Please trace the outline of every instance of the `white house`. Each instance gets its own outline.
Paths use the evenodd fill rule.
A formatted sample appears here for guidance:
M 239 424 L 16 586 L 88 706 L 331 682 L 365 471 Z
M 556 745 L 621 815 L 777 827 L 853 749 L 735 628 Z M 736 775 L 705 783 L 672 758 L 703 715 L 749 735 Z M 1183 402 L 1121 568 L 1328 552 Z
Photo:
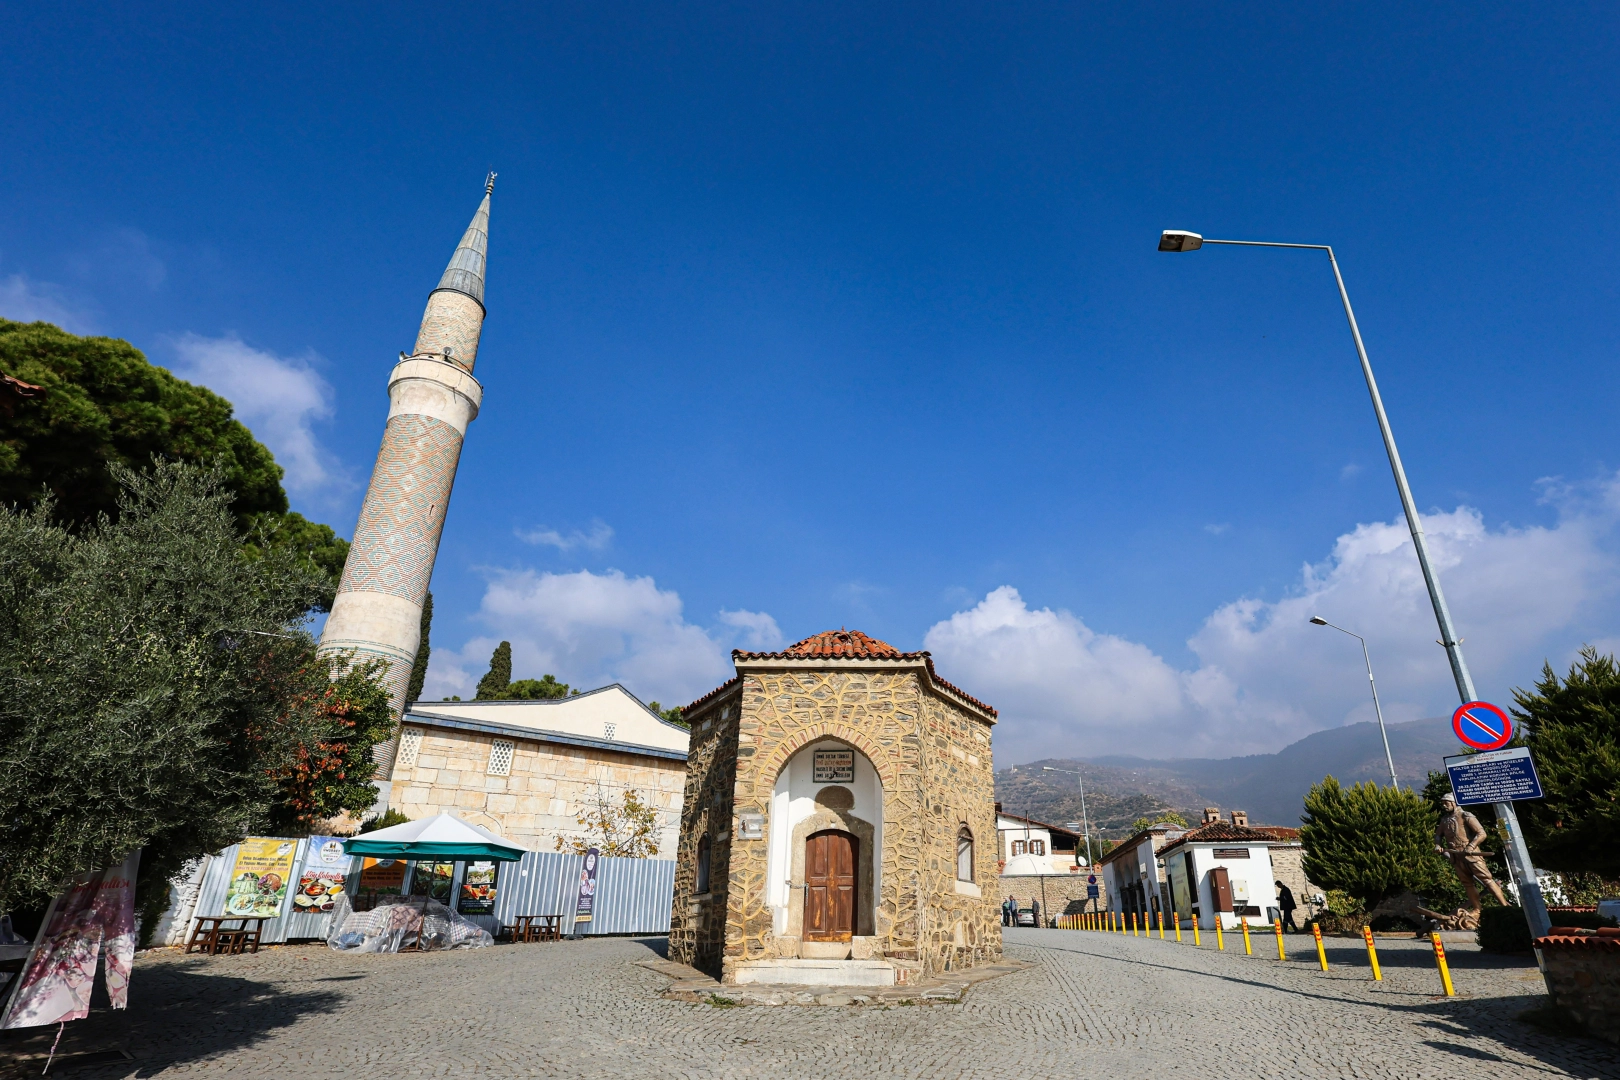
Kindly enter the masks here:
M 1107 891 L 1109 909 L 1120 912 L 1127 920 L 1133 917 L 1152 926 L 1157 912 L 1168 909 L 1169 892 L 1164 863 L 1160 853 L 1167 845 L 1185 835 L 1186 829 L 1162 823 L 1137 833 L 1101 857 L 1099 861 L 1103 871 L 1103 883 Z
M 1004 813 L 999 802 L 996 807 L 998 858 L 1003 865 L 1003 874 L 1068 874 L 1078 866 L 1086 865 L 1080 836 L 1077 832 L 1026 817 Z M 1014 869 L 1014 859 L 1019 860 Z
M 1158 852 L 1160 864 L 1166 869 L 1172 908 L 1184 926 L 1190 927 L 1194 918 L 1204 929 L 1213 929 L 1218 916 L 1224 929 L 1236 929 L 1242 920 L 1254 926 L 1268 926 L 1279 914 L 1275 883 L 1277 877 L 1271 856 L 1272 846 L 1289 841 L 1280 840 L 1276 830 L 1248 827 L 1244 815 L 1234 813 L 1237 824 L 1215 820 L 1167 841 Z

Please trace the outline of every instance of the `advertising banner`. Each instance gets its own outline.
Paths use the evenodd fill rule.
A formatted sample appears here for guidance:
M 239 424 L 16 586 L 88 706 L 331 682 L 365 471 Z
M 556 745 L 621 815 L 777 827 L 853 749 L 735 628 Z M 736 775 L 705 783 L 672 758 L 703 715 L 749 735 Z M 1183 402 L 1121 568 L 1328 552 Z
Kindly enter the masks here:
M 599 850 L 593 847 L 587 850 L 580 873 L 579 888 L 574 922 L 577 936 L 583 925 L 592 921 L 597 884 L 598 867 L 600 856 Z
M 411 895 L 418 896 L 425 895 L 448 906 L 451 900 L 451 885 L 454 869 L 454 862 L 417 862 L 414 866 L 411 889 Z
M 402 859 L 364 857 L 360 877 L 360 891 L 368 895 L 400 895 L 404 891 L 406 862 Z
M 459 892 L 457 909 L 461 914 L 474 915 L 488 915 L 494 913 L 497 891 L 498 862 L 492 861 L 467 861 Z
M 312 836 L 308 838 L 304 865 L 293 900 L 295 913 L 316 914 L 330 913 L 345 889 L 350 857 L 344 852 L 342 839 L 328 836 Z
M 54 1024 L 87 1017 L 98 957 L 104 948 L 106 982 L 112 1008 L 121 1009 L 127 1007 L 129 978 L 135 949 L 134 891 L 139 861 L 139 850 L 119 864 L 79 878 L 52 902 L 23 972 L 20 983 L 0 1021 L 0 1028 L 18 1028 Z
M 273 918 L 281 914 L 292 874 L 297 842 L 291 839 L 275 838 L 247 838 L 240 843 L 225 901 L 224 915 Z

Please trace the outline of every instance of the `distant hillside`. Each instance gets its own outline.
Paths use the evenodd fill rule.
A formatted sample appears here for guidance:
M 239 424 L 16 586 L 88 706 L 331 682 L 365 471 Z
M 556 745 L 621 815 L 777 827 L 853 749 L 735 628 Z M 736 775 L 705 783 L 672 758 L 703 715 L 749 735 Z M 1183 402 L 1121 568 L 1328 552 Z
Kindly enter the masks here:
M 1345 783 L 1387 778 L 1387 767 L 1377 726 L 1369 721 L 1314 733 L 1276 753 L 1224 759 L 1207 758 L 1154 760 L 1114 755 L 1082 760 L 1046 759 L 996 772 L 996 793 L 1005 811 L 1059 824 L 1080 819 L 1080 801 L 1074 776 L 1042 771 L 1042 765 L 1084 770 L 1087 808 L 1093 825 L 1112 837 L 1120 837 L 1134 819 L 1163 808 L 1177 809 L 1194 822 L 1204 806 L 1247 810 L 1252 823 L 1298 826 L 1304 794 L 1329 773 Z M 1442 757 L 1462 750 L 1445 719 L 1427 719 L 1388 726 L 1391 747 L 1401 785 L 1421 788 L 1429 771 L 1442 768 Z

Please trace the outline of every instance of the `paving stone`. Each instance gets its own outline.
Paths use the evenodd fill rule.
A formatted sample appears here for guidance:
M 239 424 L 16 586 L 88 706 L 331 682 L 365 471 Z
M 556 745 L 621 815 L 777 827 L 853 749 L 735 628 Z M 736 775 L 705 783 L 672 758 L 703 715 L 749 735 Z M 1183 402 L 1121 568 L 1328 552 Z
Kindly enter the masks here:
M 1010 929 L 1006 953 L 1035 965 L 974 984 L 959 1003 L 822 1008 L 769 1008 L 714 999 L 690 1003 L 663 998 L 671 977 L 637 964 L 654 958 L 662 940 L 594 939 L 424 955 L 362 956 L 335 954 L 320 946 L 272 948 L 255 955 L 204 958 L 160 950 L 137 958 L 127 1013 L 97 1010 L 90 1019 L 68 1026 L 59 1054 L 122 1048 L 134 1059 L 122 1065 L 80 1065 L 70 1079 L 352 1074 L 410 1080 L 420 1077 L 673 1077 L 679 1080 L 837 1080 L 841 1078 L 1017 1078 L 1085 1074 L 1124 1078 L 1423 1078 L 1512 1080 L 1521 1077 L 1620 1078 L 1620 1053 L 1594 1040 L 1553 1036 L 1514 1018 L 1546 1000 L 1539 973 L 1530 961 L 1489 956 L 1466 944 L 1448 945 L 1459 997 L 1444 999 L 1427 941 L 1384 939 L 1379 948 L 1386 980 L 1373 984 L 1359 940 L 1330 943 L 1330 971 L 1320 972 L 1308 938 L 1290 938 L 1290 961 L 1233 951 L 1097 933 Z M 53 1031 L 0 1034 L 0 1076 L 37 1076 Z

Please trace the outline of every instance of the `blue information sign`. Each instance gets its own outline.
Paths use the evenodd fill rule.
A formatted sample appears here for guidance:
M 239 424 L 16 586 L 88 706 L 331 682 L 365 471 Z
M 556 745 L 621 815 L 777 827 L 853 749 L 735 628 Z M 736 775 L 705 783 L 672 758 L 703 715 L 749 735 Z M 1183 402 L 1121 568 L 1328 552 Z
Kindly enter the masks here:
M 1100 894 L 1099 887 L 1096 885 L 1087 885 L 1087 897 L 1093 899 L 1098 898 Z
M 1472 805 L 1540 798 L 1544 797 L 1527 747 L 1507 749 L 1444 758 L 1453 791 L 1459 805 Z

